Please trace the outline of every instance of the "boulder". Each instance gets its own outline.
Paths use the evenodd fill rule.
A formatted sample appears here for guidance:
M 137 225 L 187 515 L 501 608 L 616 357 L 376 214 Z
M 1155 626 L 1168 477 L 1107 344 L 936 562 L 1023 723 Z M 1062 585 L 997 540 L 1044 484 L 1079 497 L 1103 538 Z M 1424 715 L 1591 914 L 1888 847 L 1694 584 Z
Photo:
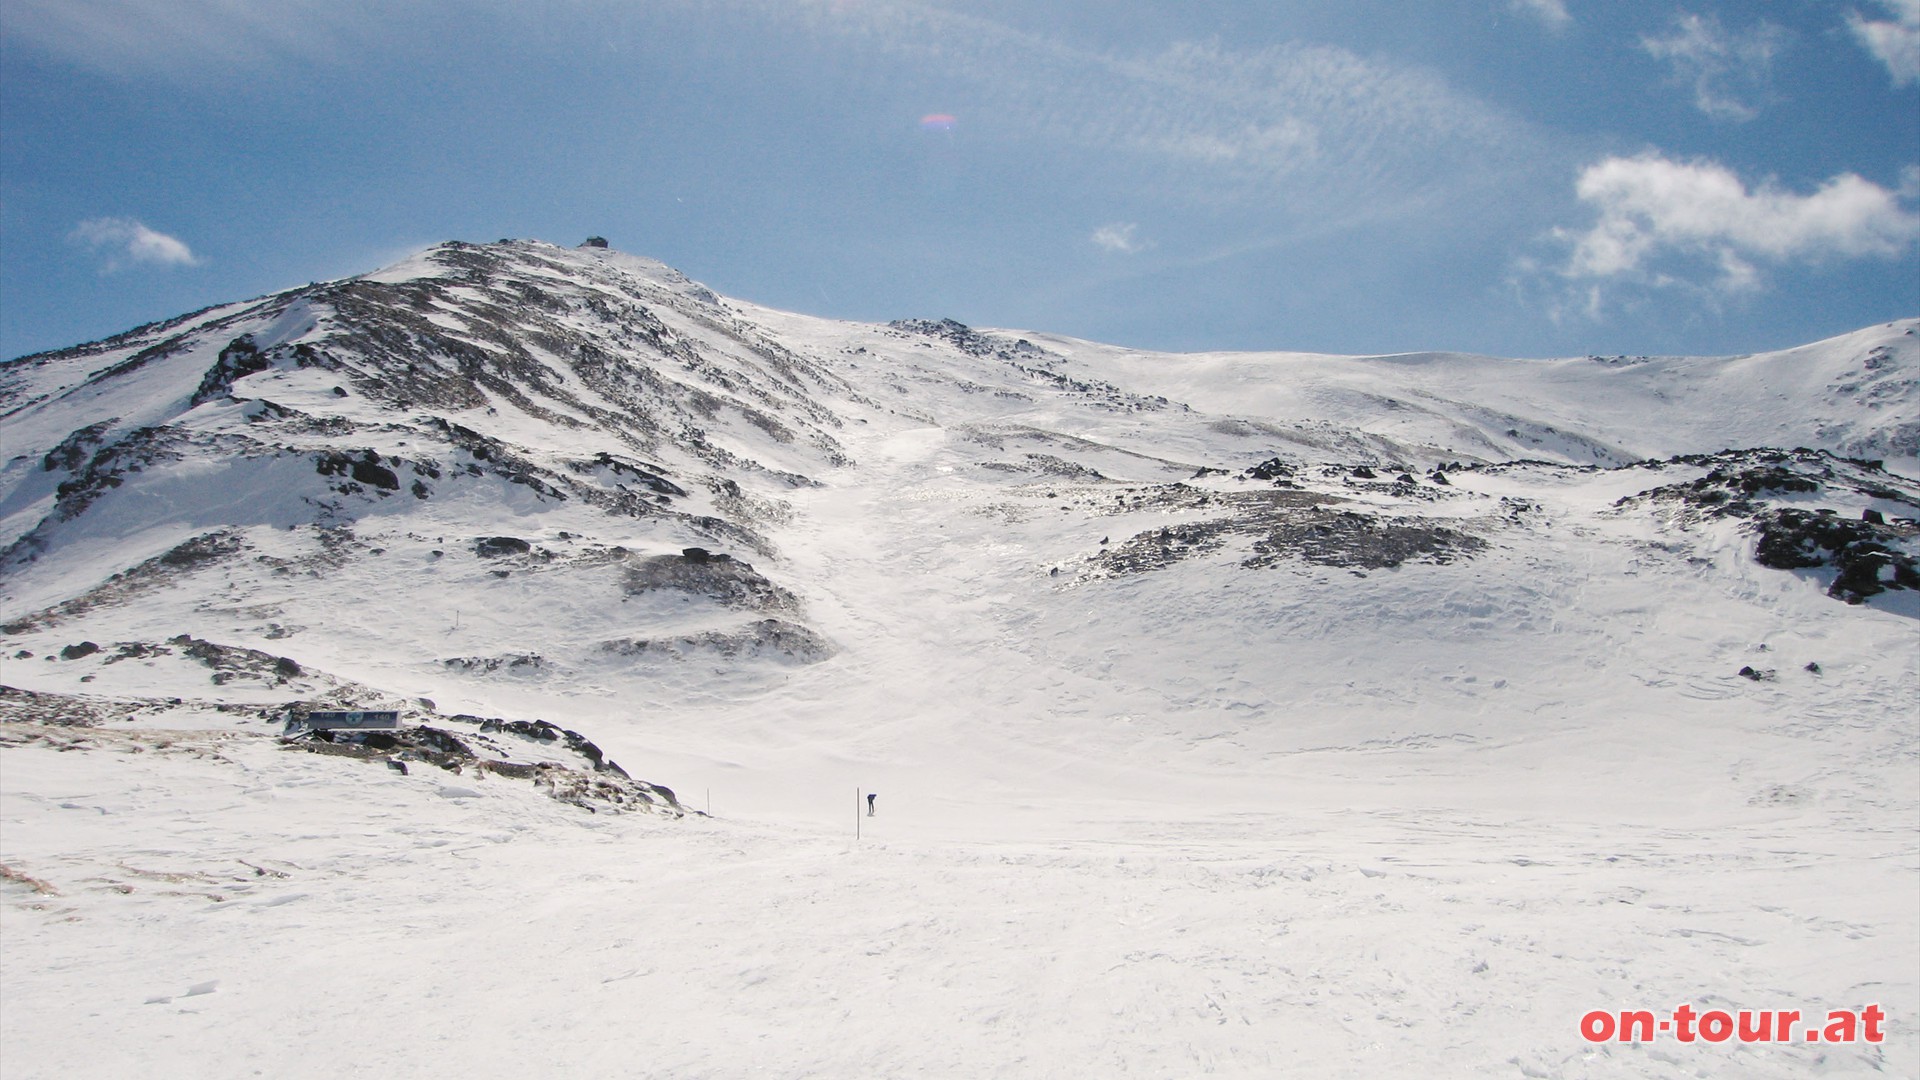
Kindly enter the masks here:
M 475 544 L 476 554 L 487 558 L 516 554 L 525 554 L 531 551 L 531 543 L 518 538 L 507 536 L 497 536 L 479 539 Z

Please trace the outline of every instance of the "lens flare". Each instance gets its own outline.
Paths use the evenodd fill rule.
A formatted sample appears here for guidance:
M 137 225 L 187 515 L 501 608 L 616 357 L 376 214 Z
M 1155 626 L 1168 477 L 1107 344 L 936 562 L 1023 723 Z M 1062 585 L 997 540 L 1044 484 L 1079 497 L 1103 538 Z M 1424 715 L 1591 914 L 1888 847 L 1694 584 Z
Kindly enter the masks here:
M 955 128 L 957 121 L 953 115 L 941 113 L 924 115 L 919 122 L 922 130 L 931 131 L 951 131 Z

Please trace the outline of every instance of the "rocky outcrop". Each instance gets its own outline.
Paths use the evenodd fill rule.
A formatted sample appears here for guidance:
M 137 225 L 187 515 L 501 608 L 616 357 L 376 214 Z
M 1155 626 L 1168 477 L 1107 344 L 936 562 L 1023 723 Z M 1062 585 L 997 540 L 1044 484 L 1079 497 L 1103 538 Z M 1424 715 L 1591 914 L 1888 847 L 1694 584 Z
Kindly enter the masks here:
M 1839 457 L 1825 451 L 1762 449 L 1676 457 L 1649 467 L 1708 466 L 1710 471 L 1694 480 L 1659 486 L 1618 501 L 1620 509 L 1647 507 L 1662 510 L 1681 528 L 1709 520 L 1738 519 L 1755 536 L 1754 559 L 1760 565 L 1779 570 L 1831 572 L 1827 595 L 1854 605 L 1890 590 L 1920 589 L 1920 571 L 1914 552 L 1920 545 L 1920 491 L 1911 483 L 1886 472 L 1880 462 Z M 1891 514 L 1873 506 L 1843 513 L 1841 501 L 1874 500 L 1906 512 Z

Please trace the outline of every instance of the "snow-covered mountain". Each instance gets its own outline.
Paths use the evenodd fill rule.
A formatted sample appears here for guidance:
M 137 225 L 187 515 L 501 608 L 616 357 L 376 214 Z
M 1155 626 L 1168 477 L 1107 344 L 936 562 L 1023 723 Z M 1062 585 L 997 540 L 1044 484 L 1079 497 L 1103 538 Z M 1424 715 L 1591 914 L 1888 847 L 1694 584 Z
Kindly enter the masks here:
M 489 888 L 538 908 L 566 878 L 557 1002 L 594 1014 L 597 988 L 669 967 L 714 975 L 619 989 L 612 1051 L 545 1041 L 517 1058 L 497 1035 L 443 1060 L 396 1036 L 376 1038 L 387 1072 L 503 1075 L 534 1059 L 633 1075 L 1090 1075 L 1094 1072 L 1374 1075 L 1409 1062 L 1431 1075 L 1796 1074 L 1818 1057 L 1836 1075 L 1920 1065 L 1920 874 L 1912 838 L 1920 794 L 1920 319 L 1755 357 L 1515 360 L 1459 355 L 1160 354 L 941 321 L 836 323 L 722 298 L 664 266 L 602 247 L 445 244 L 381 272 L 209 310 L 0 367 L 0 661 L 8 921 L 1 1034 L 22 1075 L 118 1075 L 111 1056 L 76 1072 L 53 1041 L 112 1029 L 162 1039 L 187 985 L 138 1018 L 74 1021 L 75 992 L 132 993 L 128 969 L 93 978 L 45 966 L 76 939 L 104 949 L 147 920 L 191 920 L 188 900 L 148 898 L 153 872 L 260 911 L 355 904 L 404 920 L 451 891 L 462 920 L 495 927 Z M 1865 994 L 1903 1017 L 1888 1043 L 1839 1047 L 1586 1043 L 1582 1013 L 1715 999 L 1753 1008 L 1857 1007 Z M 405 997 L 365 985 L 363 966 L 295 962 L 349 925 L 333 912 L 300 921 L 279 955 L 299 971 L 281 985 L 217 933 L 180 939 L 218 986 Z M 381 929 L 421 990 L 471 1019 L 508 983 Z M 406 730 L 371 744 L 280 741 L 284 717 L 315 708 L 397 709 Z M 261 1035 L 202 1075 L 338 1074 L 350 1052 L 303 1058 Z M 654 958 L 587 946 L 639 881 L 662 906 L 640 916 Z M 527 841 L 453 874 L 431 852 L 501 833 Z M 892 1035 L 829 1006 L 884 980 Z M 885 792 L 857 850 L 836 837 L 858 788 Z M 190 1049 L 270 1014 L 235 1006 L 177 1045 Z M 608 861 L 613 843 L 647 845 L 658 873 Z M 812 902 L 854 900 L 870 908 L 842 923 Z M 503 969 L 528 976 L 534 953 L 516 945 Z M 392 866 L 370 893 L 356 865 Z

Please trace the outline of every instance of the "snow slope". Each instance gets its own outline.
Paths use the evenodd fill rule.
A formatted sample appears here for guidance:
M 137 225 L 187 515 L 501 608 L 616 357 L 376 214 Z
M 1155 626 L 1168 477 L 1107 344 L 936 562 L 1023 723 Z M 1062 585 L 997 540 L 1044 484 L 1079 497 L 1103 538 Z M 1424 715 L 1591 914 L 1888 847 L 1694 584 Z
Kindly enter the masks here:
M 647 259 L 526 243 L 446 246 L 381 273 L 222 308 L 0 369 L 0 621 L 0 865 L 0 1059 L 8 1076 L 606 1074 L 642 1076 L 1887 1076 L 1920 1068 L 1920 594 L 1910 589 L 1920 489 L 1919 321 L 1759 357 L 1515 360 L 1459 356 L 1162 355 L 943 322 L 844 325 L 724 299 Z M 583 733 L 634 777 L 673 788 L 691 815 L 635 814 L 467 763 L 460 773 L 283 749 L 278 718 L 290 702 L 385 708 L 483 745 L 482 717 L 549 721 Z M 1883 1044 L 1586 1043 L 1581 1015 L 1689 1003 L 1700 1009 L 1886 1009 Z M 878 790 L 879 816 L 856 818 L 856 793 Z

